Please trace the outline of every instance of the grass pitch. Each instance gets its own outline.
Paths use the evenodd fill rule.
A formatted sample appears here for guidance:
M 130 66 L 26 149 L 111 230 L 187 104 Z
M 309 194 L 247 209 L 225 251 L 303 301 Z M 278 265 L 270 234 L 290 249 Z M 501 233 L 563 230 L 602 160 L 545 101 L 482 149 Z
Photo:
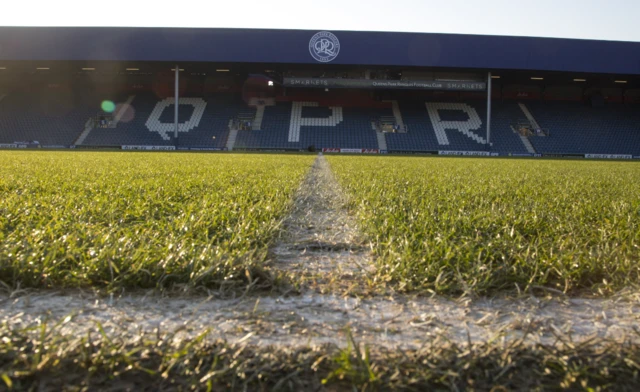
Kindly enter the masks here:
M 637 391 L 640 386 L 640 348 L 637 343 L 596 340 L 577 344 L 562 341 L 553 347 L 525 345 L 523 341 L 508 343 L 491 342 L 480 344 L 459 345 L 437 337 L 430 339 L 422 348 L 414 350 L 389 350 L 361 346 L 351 338 L 348 347 L 341 349 L 333 347 L 295 349 L 251 346 L 208 340 L 206 332 L 194 339 L 182 340 L 170 333 L 147 333 L 111 339 L 98 324 L 95 332 L 82 336 L 61 333 L 63 321 L 54 325 L 45 323 L 16 331 L 0 324 L 0 390 L 21 391 L 83 391 L 87 390 L 134 391 L 373 391 L 399 390 L 404 391 L 428 391 L 432 390 L 471 391 Z
M 11 287 L 58 287 L 148 288 L 181 285 L 216 287 L 244 286 L 260 277 L 265 284 L 264 266 L 268 248 L 279 231 L 282 220 L 289 210 L 293 195 L 313 161 L 313 156 L 218 154 L 31 152 L 5 152 L 0 152 L 0 281 Z
M 264 269 L 269 260 L 268 251 L 292 205 L 294 195 L 315 157 L 300 155 L 128 153 L 1 152 L 0 157 L 0 280 L 8 287 L 58 287 L 154 288 L 180 285 L 212 287 L 244 287 L 257 279 L 267 285 L 271 277 Z M 432 291 L 449 294 L 469 293 L 490 295 L 505 290 L 546 289 L 604 295 L 640 283 L 640 164 L 625 162 L 608 162 L 332 156 L 328 158 L 377 257 L 377 282 L 389 282 L 402 291 Z
M 567 293 L 584 292 L 604 294 L 639 284 L 640 280 L 640 164 L 626 162 L 558 161 L 492 159 L 330 156 L 329 161 L 344 189 L 351 197 L 351 206 L 377 255 L 378 281 L 392 281 L 402 290 L 447 293 L 493 294 L 503 290 L 524 290 L 542 287 Z
M 170 287 L 245 288 L 259 283 L 271 284 L 269 251 L 282 228 L 283 219 L 291 212 L 294 196 L 315 156 L 222 154 L 35 152 L 0 152 L 0 285 L 15 293 L 17 288 L 105 288 L 109 290 Z M 638 163 L 332 156 L 328 158 L 376 255 L 377 273 L 362 280 L 381 287 L 390 284 L 401 291 L 491 295 L 504 291 L 536 289 L 605 295 L 625 287 L 637 287 L 640 276 L 640 167 Z M 421 349 L 393 350 L 359 345 L 347 331 L 348 347 L 267 347 L 210 340 L 207 330 L 195 338 L 182 338 L 179 330 L 140 330 L 138 334 L 104 328 L 99 322 L 83 335 L 69 327 L 72 315 L 58 320 L 43 314 L 36 323 L 21 322 L 20 315 L 0 322 L 0 390 L 367 390 L 639 390 L 640 352 L 637 336 L 621 341 L 595 337 L 577 343 L 559 332 L 557 345 L 530 344 L 526 337 L 513 341 L 497 338 L 481 343 L 459 344 L 438 335 L 427 334 Z M 0 306 L 11 306 L 12 297 L 3 295 Z

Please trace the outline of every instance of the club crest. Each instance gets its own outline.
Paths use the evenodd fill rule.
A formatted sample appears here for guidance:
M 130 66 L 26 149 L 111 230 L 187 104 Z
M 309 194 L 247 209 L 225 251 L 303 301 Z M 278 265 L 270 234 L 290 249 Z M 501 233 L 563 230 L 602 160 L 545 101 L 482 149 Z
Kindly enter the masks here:
M 312 57 L 319 62 L 327 63 L 334 60 L 338 55 L 340 51 L 340 43 L 337 37 L 333 34 L 329 32 L 323 31 L 315 34 L 311 39 L 309 43 L 309 50 Z

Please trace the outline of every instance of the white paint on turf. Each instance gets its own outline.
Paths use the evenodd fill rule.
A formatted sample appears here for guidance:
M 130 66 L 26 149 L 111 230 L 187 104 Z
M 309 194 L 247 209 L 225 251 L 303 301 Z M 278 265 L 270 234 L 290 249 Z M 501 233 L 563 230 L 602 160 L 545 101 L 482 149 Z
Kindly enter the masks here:
M 36 325 L 48 319 L 52 325 L 70 315 L 71 319 L 60 328 L 67 334 L 83 334 L 96 328 L 96 322 L 100 322 L 110 336 L 134 336 L 141 331 L 152 333 L 156 328 L 165 333 L 177 332 L 176 338 L 193 338 L 210 328 L 210 339 L 224 338 L 233 343 L 242 340 L 252 344 L 294 347 L 313 346 L 328 343 L 345 346 L 347 328 L 352 332 L 357 341 L 380 347 L 397 348 L 417 348 L 427 341 L 440 337 L 459 344 L 481 343 L 496 339 L 507 343 L 522 338 L 527 330 L 526 344 L 553 344 L 559 337 L 577 343 L 594 337 L 621 340 L 625 338 L 640 339 L 635 330 L 640 320 L 640 302 L 637 294 L 615 299 L 543 299 L 532 297 L 520 299 L 482 299 L 471 301 L 458 301 L 437 297 L 432 298 L 400 296 L 389 298 L 378 297 L 363 299 L 314 294 L 284 297 L 272 296 L 250 296 L 237 300 L 196 297 L 171 298 L 155 295 L 130 294 L 110 299 L 80 293 L 62 294 L 40 292 L 13 298 L 0 295 L 0 320 L 15 327 Z
M 273 249 L 276 260 L 276 267 L 307 274 L 322 274 L 330 271 L 344 275 L 357 276 L 372 268 L 371 255 L 360 236 L 355 219 L 346 210 L 346 198 L 334 176 L 327 161 L 323 155 L 319 155 L 297 192 L 291 214 L 285 221 L 285 232 L 282 239 Z

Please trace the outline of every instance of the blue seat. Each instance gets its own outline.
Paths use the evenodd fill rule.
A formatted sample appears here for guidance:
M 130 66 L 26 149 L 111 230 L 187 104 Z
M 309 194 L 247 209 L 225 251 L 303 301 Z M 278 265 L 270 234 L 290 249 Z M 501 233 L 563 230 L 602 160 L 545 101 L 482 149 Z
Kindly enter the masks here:
M 43 145 L 72 145 L 83 131 L 87 121 L 100 111 L 100 105 L 101 99 L 99 95 L 80 91 L 69 91 L 63 92 L 52 90 L 21 92 L 9 93 L 0 103 L 0 143 L 12 143 L 16 141 L 31 141 L 36 140 Z
M 376 134 L 371 125 L 371 119 L 381 114 L 379 110 L 355 108 L 342 108 L 343 120 L 335 126 L 301 126 L 299 141 L 295 142 L 289 142 L 289 131 L 291 119 L 292 103 L 279 103 L 274 106 L 269 106 L 265 108 L 261 131 L 239 131 L 235 147 L 240 148 L 283 148 L 304 149 L 312 145 L 318 148 L 351 148 L 378 149 L 378 144 Z M 302 118 L 329 118 L 332 114 L 331 109 L 327 107 L 302 107 Z
M 587 153 L 604 154 L 617 154 L 640 155 L 640 107 L 609 103 L 602 107 L 592 107 L 576 102 L 531 102 L 526 105 L 538 123 L 540 127 L 549 129 L 550 137 L 532 137 L 531 140 L 537 151 L 543 153 L 570 153 L 583 154 Z
M 551 130 L 551 137 L 529 137 L 538 153 L 615 154 L 640 155 L 640 107 L 611 103 L 601 107 L 592 107 L 576 102 L 556 102 L 530 101 L 526 105 L 541 127 Z M 286 101 L 265 108 L 261 130 L 238 131 L 235 148 L 285 149 L 305 149 L 311 145 L 321 148 L 335 148 L 378 149 L 377 133 L 372 128 L 371 121 L 385 117 L 394 117 L 391 108 L 341 108 L 339 112 L 326 107 L 296 104 L 297 121 L 302 121 L 296 141 L 288 141 L 294 104 Z M 487 151 L 507 153 L 527 153 L 524 143 L 510 127 L 526 117 L 516 102 L 493 101 L 491 147 L 486 145 L 486 101 L 463 101 L 479 115 L 471 119 L 468 113 L 457 106 L 462 102 L 440 101 L 437 110 L 441 122 L 474 122 L 474 128 L 466 134 L 457 130 L 442 128 L 449 144 L 440 144 L 424 101 L 400 102 L 399 108 L 409 132 L 384 134 L 390 151 L 431 151 L 444 150 Z M 0 103 L 0 143 L 37 140 L 44 145 L 72 145 L 83 130 L 86 122 L 100 111 L 100 102 L 108 97 L 82 90 L 61 92 L 49 89 L 42 91 L 9 93 Z M 175 106 L 169 102 L 154 114 L 163 130 L 164 134 L 149 130 L 147 122 L 161 99 L 152 93 L 141 93 L 131 102 L 131 110 L 124 115 L 116 128 L 95 128 L 83 142 L 88 145 L 175 145 L 172 127 Z M 239 95 L 213 94 L 200 97 L 207 104 L 200 109 L 201 121 L 187 132 L 179 132 L 179 145 L 183 147 L 224 148 L 227 142 L 229 121 L 240 113 L 250 116 L 256 112 Z M 178 107 L 180 123 L 193 122 L 196 109 L 186 101 Z M 334 127 L 328 119 L 339 115 L 340 119 Z M 110 97 L 117 102 L 122 102 L 124 97 Z
M 136 96 L 132 102 L 131 119 L 126 115 L 122 117 L 127 121 L 120 121 L 115 129 L 96 128 L 88 136 L 83 144 L 94 145 L 175 145 L 174 132 L 166 132 L 167 139 L 163 138 L 158 132 L 151 131 L 146 124 L 154 109 L 162 99 L 148 93 L 144 93 Z M 214 95 L 201 98 L 207 103 L 199 124 L 187 132 L 180 132 L 178 136 L 180 146 L 218 148 L 224 148 L 227 142 L 229 121 L 240 111 L 247 111 L 247 107 L 239 97 L 231 97 L 227 95 Z M 178 120 L 182 124 L 188 121 L 194 113 L 194 106 L 186 104 L 179 104 Z M 175 105 L 170 103 L 160 114 L 159 121 L 164 124 L 173 124 Z
M 399 102 L 404 122 L 408 129 L 407 133 L 386 134 L 389 151 L 436 151 L 440 150 L 453 151 L 488 151 L 489 147 L 455 130 L 445 130 L 449 144 L 440 144 L 424 101 Z M 517 104 L 494 102 L 492 108 L 491 151 L 510 153 L 528 153 L 519 137 L 511 128 L 511 124 L 523 117 Z M 486 121 L 487 115 L 486 102 L 465 101 L 464 103 L 476 111 L 481 120 L 481 126 L 476 130 L 471 131 L 486 141 Z M 441 121 L 469 121 L 468 113 L 460 110 L 440 109 L 439 114 Z M 440 102 L 434 101 L 428 101 L 445 104 L 453 102 L 447 101 Z

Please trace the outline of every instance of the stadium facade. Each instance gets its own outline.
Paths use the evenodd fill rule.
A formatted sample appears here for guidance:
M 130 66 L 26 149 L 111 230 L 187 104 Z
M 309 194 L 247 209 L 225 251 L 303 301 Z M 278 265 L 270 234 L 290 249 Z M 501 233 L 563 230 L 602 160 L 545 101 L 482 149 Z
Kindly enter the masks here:
M 295 150 L 322 149 L 333 152 L 462 154 L 467 155 L 563 155 L 607 158 L 640 158 L 640 43 L 546 38 L 340 31 L 143 28 L 66 28 L 0 27 L 0 148 L 94 148 L 216 150 Z

